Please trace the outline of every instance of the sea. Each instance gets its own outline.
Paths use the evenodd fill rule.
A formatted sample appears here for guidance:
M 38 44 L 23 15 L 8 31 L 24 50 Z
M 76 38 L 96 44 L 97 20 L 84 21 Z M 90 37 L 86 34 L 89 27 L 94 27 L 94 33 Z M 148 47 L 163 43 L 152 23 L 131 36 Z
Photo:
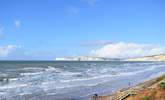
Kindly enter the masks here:
M 89 100 L 95 94 L 101 95 L 112 94 L 121 89 L 124 88 L 130 87 L 159 76 L 165 74 L 165 62 L 140 62 L 118 61 L 0 61 L 0 100 Z

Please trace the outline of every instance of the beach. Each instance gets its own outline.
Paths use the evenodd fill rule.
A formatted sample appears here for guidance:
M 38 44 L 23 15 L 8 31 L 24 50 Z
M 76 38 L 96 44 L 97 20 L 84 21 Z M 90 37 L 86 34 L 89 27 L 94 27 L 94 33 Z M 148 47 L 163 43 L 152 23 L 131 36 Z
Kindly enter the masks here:
M 117 91 L 113 94 L 101 96 L 96 95 L 92 97 L 92 100 L 165 100 L 165 89 L 163 86 L 163 90 L 160 86 L 161 83 L 165 84 L 165 75 L 162 75 L 158 77 L 144 82 L 132 87 L 126 88 L 120 89 L 122 90 Z

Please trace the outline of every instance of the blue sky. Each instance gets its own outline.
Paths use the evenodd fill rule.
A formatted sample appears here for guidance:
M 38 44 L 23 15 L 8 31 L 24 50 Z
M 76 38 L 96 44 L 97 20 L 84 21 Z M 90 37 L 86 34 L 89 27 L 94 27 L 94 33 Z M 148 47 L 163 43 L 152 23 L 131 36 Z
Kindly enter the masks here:
M 144 44 L 154 44 L 165 45 L 165 5 L 165 0 L 0 0 L 0 51 L 0 55 L 6 53 L 6 55 L 0 56 L 0 59 L 52 59 L 59 56 L 87 55 L 91 52 L 90 51 L 108 43 L 115 43 L 120 42 Z M 5 50 L 12 45 L 12 49 L 9 49 L 7 54 Z

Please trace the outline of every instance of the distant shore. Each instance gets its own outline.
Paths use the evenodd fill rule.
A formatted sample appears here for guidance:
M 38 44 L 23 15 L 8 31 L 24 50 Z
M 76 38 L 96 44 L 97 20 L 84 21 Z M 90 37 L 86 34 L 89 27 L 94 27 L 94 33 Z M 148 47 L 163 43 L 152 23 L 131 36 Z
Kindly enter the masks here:
M 158 98 L 162 100 L 165 100 L 165 96 L 163 95 L 165 92 L 165 89 L 160 89 L 160 86 L 159 85 L 163 83 L 164 85 L 165 83 L 165 74 L 163 75 L 162 75 L 156 78 L 152 79 L 148 81 L 146 81 L 135 86 L 127 88 L 124 88 L 118 91 L 113 94 L 108 95 L 104 95 L 98 96 L 96 93 L 92 98 L 92 100 L 143 100 L 143 97 L 145 100 L 149 100 L 151 99 L 145 99 L 146 98 L 152 98 L 151 100 L 155 100 L 157 99 L 152 99 L 155 98 L 159 99 Z M 159 94 L 159 96 L 157 96 L 158 92 Z M 152 94 L 154 91 L 154 95 Z M 160 94 L 160 93 L 164 93 L 162 94 Z M 156 92 L 157 94 L 155 94 Z M 162 98 L 164 99 L 161 99 Z

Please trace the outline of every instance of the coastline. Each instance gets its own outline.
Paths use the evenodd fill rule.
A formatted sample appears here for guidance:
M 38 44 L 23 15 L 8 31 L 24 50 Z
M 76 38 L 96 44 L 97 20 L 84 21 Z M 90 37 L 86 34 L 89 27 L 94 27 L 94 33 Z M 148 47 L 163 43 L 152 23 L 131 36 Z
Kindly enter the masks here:
M 165 74 L 164 74 L 162 75 L 161 75 L 158 77 L 148 80 L 144 82 L 140 83 L 137 85 L 130 87 L 121 89 L 117 91 L 113 94 L 103 95 L 99 95 L 99 96 L 96 94 L 94 94 L 93 98 L 92 96 L 92 100 L 128 100 L 126 99 L 131 100 L 135 100 L 131 98 L 134 98 L 129 96 L 135 95 L 134 96 L 138 95 L 145 90 L 148 90 L 157 88 L 157 87 L 161 82 L 165 82 Z
M 92 96 L 96 93 L 100 96 L 105 96 L 116 93 L 116 91 L 123 91 L 128 89 L 128 87 L 134 87 L 134 86 L 149 80 L 157 77 L 164 74 L 165 72 L 164 63 L 162 63 L 158 62 L 158 63 L 154 62 L 148 63 L 149 62 L 138 63 L 140 62 L 135 63 L 125 62 L 112 62 L 108 63 L 108 62 L 105 63 L 99 62 L 97 68 L 95 63 L 97 62 L 93 62 L 91 63 L 95 65 L 96 68 L 86 68 L 87 70 L 91 69 L 92 71 L 88 74 L 92 74 L 92 72 L 97 72 L 100 67 L 100 65 L 104 65 L 105 64 L 106 66 L 102 67 L 105 70 L 99 70 L 99 72 L 106 71 L 107 71 L 107 75 L 103 76 L 105 75 L 103 73 L 98 75 L 94 77 L 94 80 L 89 79 L 81 81 L 77 80 L 75 81 L 77 82 L 85 84 L 85 86 L 81 87 L 83 86 L 72 88 L 74 87 L 59 90 L 59 93 L 56 88 L 52 89 L 58 85 L 56 83 L 50 84 L 46 84 L 44 89 L 48 89 L 52 91 L 46 91 L 40 90 L 44 88 L 38 88 L 42 85 L 38 84 L 32 85 L 28 87 L 22 87 L 16 89 L 18 90 L 24 90 L 20 92 L 22 93 L 17 93 L 20 91 L 16 91 L 15 95 L 14 92 L 10 92 L 11 94 L 5 96 L 2 95 L 1 97 L 8 100 L 23 100 L 21 99 L 27 100 L 31 99 L 32 100 L 53 100 L 51 99 L 60 100 L 90 100 Z M 50 66 L 54 66 L 52 65 L 48 63 L 46 67 L 36 67 L 35 63 L 33 68 L 29 67 L 23 68 L 26 71 L 30 69 L 31 70 L 41 69 L 45 68 L 45 70 L 41 70 L 43 73 L 36 74 L 27 72 L 22 72 L 25 73 L 20 75 L 25 75 L 27 78 L 23 78 L 25 82 L 25 84 L 28 84 L 27 79 L 28 78 L 30 79 L 34 78 L 41 79 L 37 77 L 39 76 L 43 76 L 42 77 L 53 75 L 51 74 L 55 72 L 58 70 Z M 116 64 L 116 63 L 121 65 L 124 67 L 120 67 L 120 66 L 114 69 L 118 72 L 119 71 L 120 73 L 115 74 L 112 72 L 113 75 L 109 74 L 112 71 L 108 72 L 107 70 L 112 70 L 110 69 L 106 69 L 110 67 L 105 67 L 108 65 Z M 120 70 L 117 68 L 125 70 L 126 69 L 130 69 L 131 70 L 124 72 L 120 72 Z M 55 74 L 64 75 L 63 71 L 59 72 L 59 69 L 58 73 Z M 83 64 L 88 62 L 82 62 L 80 63 L 74 62 L 79 65 Z M 66 76 L 74 74 L 72 73 L 65 73 Z M 14 80 L 10 82 L 18 82 L 19 84 L 19 80 Z M 64 63 L 62 62 L 55 62 L 55 64 L 58 63 Z M 67 64 L 72 64 L 69 62 L 65 63 Z M 140 68 L 140 69 L 136 71 L 136 68 Z M 71 80 L 72 83 L 76 80 Z M 45 80 L 49 82 L 46 77 Z M 3 87 L 8 89 L 7 85 L 6 87 Z M 17 84 L 19 85 L 17 86 L 23 86 L 21 85 Z M 13 91 L 15 91 L 16 90 L 14 88 Z M 22 69 L 22 65 L 20 66 Z M 68 80 L 66 83 L 68 84 Z M 34 90 L 34 92 L 32 91 L 30 90 Z M 92 85 L 88 85 L 91 84 L 92 82 Z M 31 64 L 31 63 L 32 62 L 28 63 Z M 31 76 L 28 75 L 31 74 Z M 63 65 L 66 66 L 65 64 Z M 130 86 L 129 84 L 130 81 Z M 63 86 L 66 84 L 62 85 Z

